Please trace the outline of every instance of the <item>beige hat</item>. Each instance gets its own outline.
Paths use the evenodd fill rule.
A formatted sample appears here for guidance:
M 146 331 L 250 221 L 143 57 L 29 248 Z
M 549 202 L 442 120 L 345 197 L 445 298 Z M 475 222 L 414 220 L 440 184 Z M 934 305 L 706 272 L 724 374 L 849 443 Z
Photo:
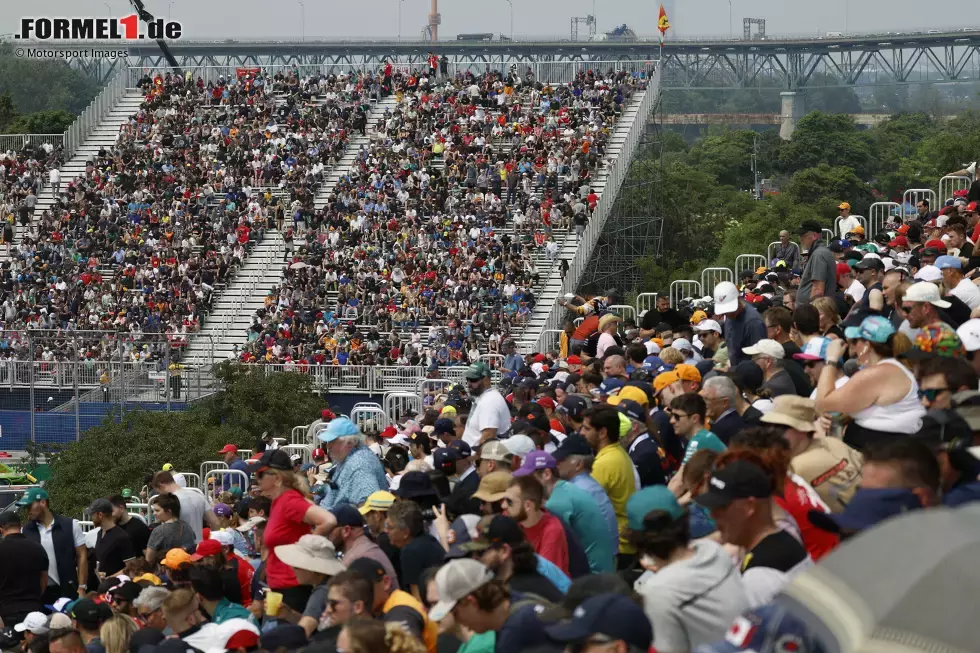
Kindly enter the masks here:
M 804 432 L 811 432 L 815 431 L 814 421 L 816 417 L 815 400 L 794 395 L 783 395 L 773 399 L 773 407 L 761 418 L 761 422 L 785 426 Z
M 481 478 L 478 489 L 471 497 L 475 499 L 491 503 L 501 500 L 505 496 L 507 488 L 513 477 L 511 473 L 502 471 L 494 471 Z
M 480 451 L 479 458 L 501 462 L 511 462 L 512 454 L 508 448 L 499 440 L 491 440 L 484 444 Z
M 275 547 L 275 554 L 282 562 L 290 566 L 330 576 L 338 574 L 346 570 L 346 566 L 337 559 L 337 553 L 331 541 L 325 537 L 311 534 L 301 536 L 296 544 L 283 545 Z
M 611 324 L 620 322 L 621 318 L 614 314 L 609 313 L 609 314 L 604 315 L 599 319 L 598 328 L 599 331 L 602 331 Z

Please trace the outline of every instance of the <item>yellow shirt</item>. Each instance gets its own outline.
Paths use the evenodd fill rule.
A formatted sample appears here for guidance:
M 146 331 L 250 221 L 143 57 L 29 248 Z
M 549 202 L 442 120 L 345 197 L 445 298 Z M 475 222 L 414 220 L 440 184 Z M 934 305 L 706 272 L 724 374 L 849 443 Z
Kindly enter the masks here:
M 636 549 L 629 545 L 625 537 L 627 526 L 626 503 L 636 490 L 632 461 L 626 451 L 619 443 L 605 447 L 599 451 L 595 458 L 591 475 L 606 491 L 614 510 L 620 535 L 620 553 L 634 554 Z
M 569 340 L 567 332 L 561 331 L 559 338 L 559 354 L 560 358 L 565 359 L 569 356 Z

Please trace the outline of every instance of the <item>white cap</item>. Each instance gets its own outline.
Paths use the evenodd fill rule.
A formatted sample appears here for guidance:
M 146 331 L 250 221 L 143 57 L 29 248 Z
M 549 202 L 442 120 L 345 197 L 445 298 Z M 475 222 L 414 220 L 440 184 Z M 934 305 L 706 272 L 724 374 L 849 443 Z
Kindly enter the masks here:
M 234 539 L 230 531 L 223 529 L 220 530 L 215 530 L 211 531 L 210 538 L 218 542 L 224 546 L 234 546 Z
M 914 276 L 914 279 L 919 281 L 932 282 L 938 281 L 942 279 L 942 272 L 934 265 L 927 265 L 920 268 Z
M 940 308 L 949 308 L 951 303 L 941 299 L 939 289 L 934 283 L 923 281 L 912 285 L 906 290 L 903 301 L 908 302 L 915 302 L 930 303 Z M 926 266 L 930 268 L 935 266 Z
M 502 440 L 501 442 L 511 454 L 522 458 L 532 451 L 536 450 L 536 445 L 532 439 L 528 436 L 523 434 L 518 434 Z
M 690 341 L 685 338 L 680 338 L 673 340 L 671 346 L 676 349 L 680 351 L 693 351 L 693 346 Z
M 453 609 L 457 602 L 494 579 L 494 572 L 481 562 L 465 558 L 450 561 L 438 570 L 434 579 L 440 600 L 432 607 L 428 615 L 430 620 L 437 622 L 445 618 Z
M 714 303 L 714 311 L 716 315 L 720 315 L 732 313 L 737 311 L 739 295 L 737 288 L 733 282 L 724 281 L 715 286 L 713 295 Z
M 785 356 L 785 350 L 780 343 L 772 339 L 763 339 L 758 341 L 755 345 L 748 347 L 742 349 L 743 354 L 752 355 L 764 355 L 776 359 L 783 359 Z
M 22 633 L 26 631 L 30 631 L 34 634 L 39 635 L 45 634 L 49 632 L 47 624 L 49 618 L 40 612 L 30 612 L 21 623 L 15 624 L 14 630 Z
M 974 318 L 963 323 L 956 331 L 957 334 L 967 351 L 973 351 L 980 350 L 980 319 Z
M 700 332 L 714 331 L 721 334 L 722 330 L 720 324 L 714 320 L 707 319 L 703 320 L 693 327 L 694 330 Z
M 648 356 L 652 355 L 656 355 L 661 352 L 661 348 L 659 344 L 651 340 L 644 343 L 647 351 Z

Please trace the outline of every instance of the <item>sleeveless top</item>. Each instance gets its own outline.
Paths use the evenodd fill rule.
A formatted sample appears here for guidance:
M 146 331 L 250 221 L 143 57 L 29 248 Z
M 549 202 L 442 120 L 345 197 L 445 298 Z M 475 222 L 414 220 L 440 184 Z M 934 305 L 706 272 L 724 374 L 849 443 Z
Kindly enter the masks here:
M 909 435 L 915 433 L 921 428 L 922 418 L 926 412 L 919 399 L 917 382 L 914 376 L 907 368 L 894 358 L 881 360 L 880 365 L 888 364 L 900 369 L 910 382 L 910 390 L 903 398 L 896 402 L 888 405 L 873 405 L 852 415 L 854 422 L 866 429 Z

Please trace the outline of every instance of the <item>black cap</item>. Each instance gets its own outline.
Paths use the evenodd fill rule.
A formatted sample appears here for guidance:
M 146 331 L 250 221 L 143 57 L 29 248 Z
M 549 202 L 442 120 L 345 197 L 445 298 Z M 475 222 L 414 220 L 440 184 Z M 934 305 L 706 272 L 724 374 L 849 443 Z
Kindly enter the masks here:
M 764 384 L 764 374 L 759 365 L 755 361 L 748 360 L 738 363 L 736 366 L 729 374 L 736 386 L 741 389 L 747 389 L 751 391 L 757 390 Z
M 364 557 L 360 557 L 351 562 L 347 569 L 357 573 L 372 583 L 380 581 L 388 574 L 383 565 L 373 558 Z
M 562 403 L 557 407 L 557 411 L 566 414 L 571 418 L 577 420 L 581 420 L 582 416 L 590 407 L 590 402 L 584 397 L 576 395 L 569 395 L 564 398 Z
M 332 508 L 330 511 L 335 517 L 338 526 L 343 527 L 343 526 L 362 527 L 366 525 L 362 515 L 357 508 L 350 504 L 341 504 Z
M 445 418 L 441 418 L 434 421 L 432 436 L 437 436 L 443 433 L 451 435 L 455 435 L 455 425 L 452 419 Z
M 645 422 L 647 417 L 646 411 L 644 409 L 638 402 L 631 400 L 622 400 L 616 407 L 619 412 L 625 415 L 632 420 L 635 420 L 641 422 Z
M 420 471 L 411 471 L 404 474 L 401 478 L 398 489 L 392 493 L 399 498 L 404 499 L 411 499 L 426 496 L 438 496 L 430 478 L 427 473 Z
M 603 635 L 614 641 L 624 641 L 630 649 L 645 651 L 649 649 L 653 641 L 653 629 L 641 606 L 630 597 L 621 593 L 608 593 L 590 597 L 574 609 L 571 620 L 562 621 L 546 628 L 547 636 L 558 642 L 570 642 L 583 641 L 595 635 Z
M 461 458 L 458 452 L 454 449 L 446 447 L 436 449 L 433 453 L 433 467 L 438 470 L 448 475 L 454 474 L 456 469 L 456 464 Z
M 452 440 L 448 446 L 456 451 L 459 455 L 461 459 L 464 458 L 471 457 L 473 453 L 472 449 L 468 443 L 463 440 Z
M 481 551 L 497 545 L 506 544 L 513 547 L 525 541 L 526 537 L 522 528 L 516 520 L 506 515 L 498 515 L 493 517 L 487 522 L 482 524 L 479 539 L 459 546 L 461 550 L 468 552 Z
M 0 529 L 9 526 L 18 526 L 22 524 L 19 513 L 14 511 L 9 511 L 0 513 Z
M 112 596 L 131 602 L 135 601 L 142 591 L 143 588 L 138 584 L 129 580 L 112 589 L 110 593 Z
M 130 640 L 130 653 L 140 653 L 142 647 L 146 646 L 155 649 L 157 645 L 161 643 L 165 638 L 162 631 L 152 628 L 143 628 L 133 633 Z
M 296 650 L 305 647 L 309 642 L 304 627 L 297 625 L 280 625 L 268 631 L 261 635 L 260 644 L 262 650 L 266 650 L 275 651 L 283 648 L 287 650 Z
M 565 438 L 552 454 L 556 461 L 560 461 L 572 455 L 594 455 L 594 452 L 583 436 L 576 434 L 572 434 Z
M 273 469 L 287 471 L 293 471 L 293 464 L 289 454 L 279 449 L 266 450 L 258 461 L 248 466 L 249 473 L 255 473 L 264 471 L 268 469 Z
M 819 234 L 822 233 L 823 228 L 821 224 L 814 220 L 806 220 L 801 223 L 799 230 L 799 234 L 814 232 Z
M 709 509 L 726 507 L 736 499 L 757 498 L 769 498 L 772 494 L 773 489 L 771 479 L 759 466 L 749 461 L 741 460 L 735 460 L 722 469 L 713 471 L 707 485 L 707 491 L 695 498 L 696 503 Z
M 854 267 L 858 270 L 872 269 L 878 271 L 883 271 L 885 268 L 884 264 L 879 258 L 871 257 L 865 257 L 858 262 Z
M 91 503 L 88 509 L 90 515 L 97 513 L 99 513 L 111 515 L 113 510 L 113 505 L 108 499 L 102 498 L 98 498 Z
M 99 603 L 87 598 L 82 598 L 77 601 L 73 607 L 71 613 L 72 617 L 86 626 L 98 626 L 104 621 L 112 616 L 112 612 L 108 605 L 103 603 Z

